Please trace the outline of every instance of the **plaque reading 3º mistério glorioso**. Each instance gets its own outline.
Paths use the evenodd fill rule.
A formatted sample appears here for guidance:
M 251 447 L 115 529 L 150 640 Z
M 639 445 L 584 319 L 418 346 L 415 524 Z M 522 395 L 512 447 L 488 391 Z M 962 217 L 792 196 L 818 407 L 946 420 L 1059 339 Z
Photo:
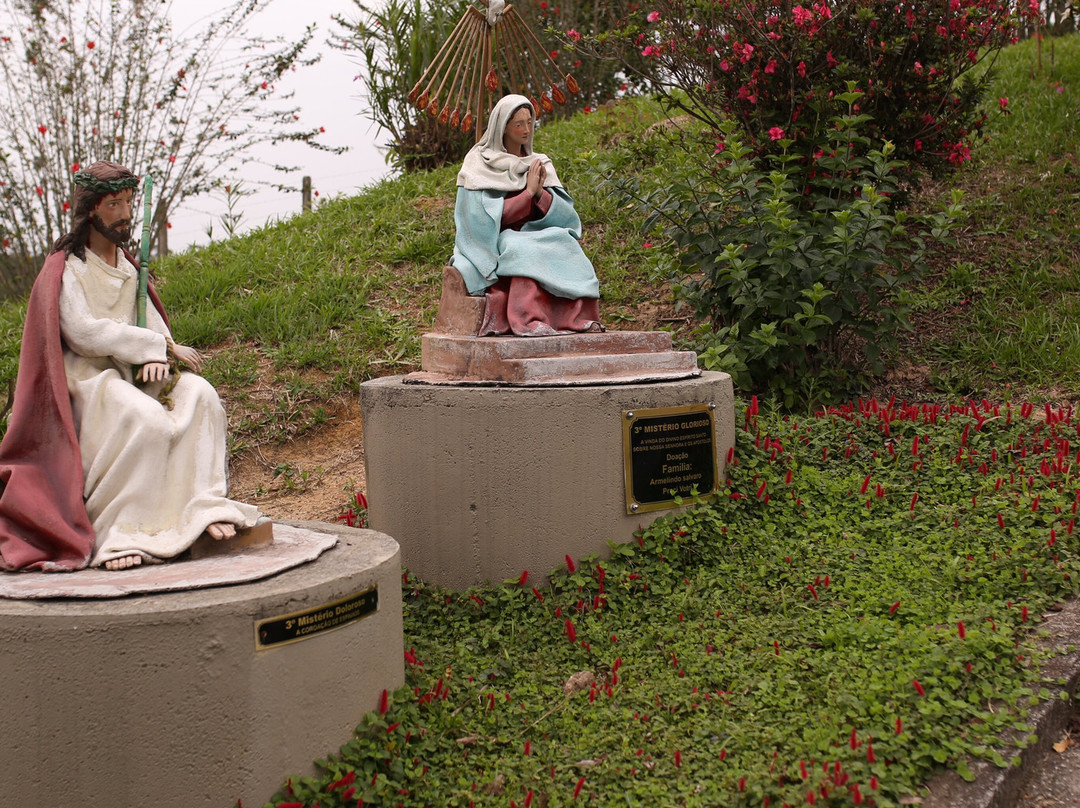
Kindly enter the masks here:
M 713 406 L 709 404 L 695 404 L 686 406 L 623 411 L 624 474 L 627 510 L 630 514 L 675 507 L 675 496 L 688 497 L 694 492 L 704 494 L 714 490 L 717 478 Z

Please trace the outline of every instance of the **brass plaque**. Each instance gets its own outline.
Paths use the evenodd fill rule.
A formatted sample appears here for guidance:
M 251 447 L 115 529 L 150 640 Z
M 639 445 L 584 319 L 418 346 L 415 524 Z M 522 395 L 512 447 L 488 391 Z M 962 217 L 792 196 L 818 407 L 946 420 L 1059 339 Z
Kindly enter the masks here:
M 627 513 L 631 514 L 676 507 L 675 496 L 688 497 L 695 488 L 700 495 L 713 491 L 718 477 L 715 447 L 713 407 L 707 403 L 676 407 L 623 411 L 624 475 Z
M 255 628 L 256 650 L 264 650 L 302 640 L 352 623 L 377 611 L 378 603 L 378 587 L 370 587 L 347 597 L 302 611 L 257 621 Z

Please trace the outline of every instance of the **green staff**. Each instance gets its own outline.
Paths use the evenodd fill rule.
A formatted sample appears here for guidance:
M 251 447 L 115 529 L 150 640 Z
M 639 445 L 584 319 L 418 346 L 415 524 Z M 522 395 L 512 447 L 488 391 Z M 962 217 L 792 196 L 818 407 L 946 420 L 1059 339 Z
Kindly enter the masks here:
M 152 178 L 148 173 L 144 179 L 143 198 L 144 209 L 137 297 L 137 326 L 146 328 L 146 316 L 148 277 L 148 269 L 150 245 Z

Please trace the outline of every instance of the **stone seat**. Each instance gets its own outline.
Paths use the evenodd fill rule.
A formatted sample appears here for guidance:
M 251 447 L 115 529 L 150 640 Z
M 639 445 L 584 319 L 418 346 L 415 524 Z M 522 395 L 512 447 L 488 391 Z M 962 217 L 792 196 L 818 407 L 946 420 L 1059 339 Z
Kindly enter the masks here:
M 476 337 L 484 315 L 485 297 L 468 296 L 459 272 L 454 267 L 445 267 L 439 311 L 432 332 L 422 336 L 421 371 L 404 376 L 404 384 L 419 384 L 558 386 L 633 383 L 676 380 L 700 375 L 695 352 L 673 350 L 671 336 L 666 332 L 594 332 L 535 337 L 498 336 Z

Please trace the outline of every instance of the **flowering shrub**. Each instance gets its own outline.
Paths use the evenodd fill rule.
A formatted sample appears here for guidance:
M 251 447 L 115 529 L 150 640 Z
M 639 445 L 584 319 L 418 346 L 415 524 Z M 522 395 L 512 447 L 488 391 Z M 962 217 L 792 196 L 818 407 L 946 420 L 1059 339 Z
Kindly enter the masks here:
M 640 0 L 616 0 L 612 2 L 592 2 L 588 0 L 525 0 L 514 4 L 522 17 L 543 42 L 551 42 L 551 54 L 563 71 L 574 76 L 579 88 L 577 94 L 567 94 L 566 105 L 555 105 L 555 116 L 562 117 L 580 111 L 589 111 L 618 96 L 641 86 L 641 73 L 648 67 L 643 57 L 630 53 L 628 57 L 635 69 L 625 70 L 618 63 L 576 47 L 576 43 L 589 40 L 625 26 L 636 15 L 642 13 Z M 575 47 L 559 48 L 560 37 Z
M 896 156 L 913 167 L 934 171 L 966 161 L 989 115 L 979 107 L 989 82 L 988 67 L 1001 47 L 1014 39 L 1019 20 L 1038 16 L 1037 5 L 997 0 L 930 0 L 902 5 L 888 0 L 807 0 L 803 3 L 767 2 L 750 5 L 734 1 L 659 0 L 608 43 L 617 43 L 623 58 L 640 53 L 650 59 L 657 86 L 681 90 L 693 112 L 715 128 L 728 116 L 741 122 L 753 147 L 770 151 L 771 131 L 780 127 L 792 141 L 786 151 L 808 157 L 819 147 L 822 132 L 830 126 L 826 103 L 852 81 L 862 91 L 857 110 L 873 116 L 872 135 L 895 144 Z
M 645 228 L 660 228 L 677 249 L 676 292 L 703 319 L 701 357 L 707 368 L 730 372 L 742 389 L 774 389 L 789 403 L 800 397 L 843 395 L 863 373 L 883 371 L 882 354 L 896 344 L 896 333 L 908 323 L 905 287 L 921 279 L 929 252 L 944 242 L 961 211 L 958 193 L 945 210 L 923 218 L 895 209 L 889 197 L 896 192 L 904 163 L 895 159 L 892 143 L 874 145 L 868 134 L 869 116 L 854 112 L 862 95 L 853 89 L 835 96 L 836 103 L 848 106 L 845 114 L 832 116 L 829 140 L 808 162 L 788 153 L 795 143 L 778 127 L 770 136 L 781 153 L 757 157 L 737 136 L 734 122 L 722 123 L 712 170 L 690 157 L 678 168 L 666 162 L 650 190 L 631 180 L 615 183 L 650 212 Z

